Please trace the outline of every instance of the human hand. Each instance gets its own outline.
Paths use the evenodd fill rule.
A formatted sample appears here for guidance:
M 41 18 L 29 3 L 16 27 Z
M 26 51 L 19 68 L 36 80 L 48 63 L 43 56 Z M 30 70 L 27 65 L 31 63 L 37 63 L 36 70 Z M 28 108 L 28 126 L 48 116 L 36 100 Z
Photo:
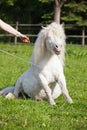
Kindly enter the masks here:
M 30 43 L 30 39 L 25 35 L 21 34 L 19 37 L 22 41 L 26 43 Z

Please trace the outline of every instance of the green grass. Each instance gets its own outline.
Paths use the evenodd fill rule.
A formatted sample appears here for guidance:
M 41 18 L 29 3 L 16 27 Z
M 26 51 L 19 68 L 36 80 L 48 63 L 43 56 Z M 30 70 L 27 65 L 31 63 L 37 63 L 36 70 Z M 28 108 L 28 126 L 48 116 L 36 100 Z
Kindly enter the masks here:
M 33 100 L 21 99 L 9 100 L 2 97 L 0 97 L 0 130 L 87 130 L 87 47 L 76 46 L 72 45 L 68 45 L 66 48 L 66 57 L 65 70 L 65 74 L 67 82 L 67 86 L 70 94 L 74 102 L 74 104 L 68 104 L 63 96 L 60 96 L 59 98 L 55 100 L 56 102 L 56 106 L 52 106 L 46 101 L 38 102 Z M 10 54 L 8 54 L 1 52 L 0 53 L 0 88 L 3 88 L 9 85 L 13 85 L 21 74 L 28 69 L 29 65 L 29 60 L 32 53 L 33 47 L 32 45 L 16 45 L 18 46 L 10 45 L 0 44 L 0 50 L 4 50 Z M 20 59 L 17 57 L 20 57 L 24 59 Z

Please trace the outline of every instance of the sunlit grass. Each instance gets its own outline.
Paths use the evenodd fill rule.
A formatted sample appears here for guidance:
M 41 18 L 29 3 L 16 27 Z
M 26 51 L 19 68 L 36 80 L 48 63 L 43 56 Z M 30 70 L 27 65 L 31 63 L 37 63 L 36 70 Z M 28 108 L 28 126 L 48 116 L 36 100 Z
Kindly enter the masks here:
M 3 130 L 87 130 L 87 47 L 76 46 L 72 45 L 68 45 L 66 49 L 66 60 L 64 72 L 66 77 L 67 85 L 69 92 L 74 102 L 72 105 L 68 104 L 63 96 L 61 96 L 57 99 L 55 100 L 56 102 L 56 106 L 50 106 L 50 104 L 46 101 L 39 102 L 29 99 L 30 100 L 25 99 L 21 99 L 9 100 L 5 99 L 2 97 L 0 97 L 0 129 Z M 4 50 L 10 54 L 3 53 L 5 52 L 0 52 L 0 88 L 3 88 L 9 85 L 13 85 L 21 74 L 28 69 L 30 65 L 29 62 L 30 57 L 32 53 L 33 47 L 33 45 L 16 45 L 18 46 L 10 45 L 0 44 L 0 50 Z

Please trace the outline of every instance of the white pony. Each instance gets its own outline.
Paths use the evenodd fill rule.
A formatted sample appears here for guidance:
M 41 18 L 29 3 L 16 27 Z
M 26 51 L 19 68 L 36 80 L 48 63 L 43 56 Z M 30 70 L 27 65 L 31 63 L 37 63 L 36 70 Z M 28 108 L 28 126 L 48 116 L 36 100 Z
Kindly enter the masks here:
M 65 39 L 66 39 L 63 27 L 61 26 L 63 25 L 58 24 L 55 22 L 52 23 L 46 27 L 43 27 L 43 28 L 40 32 L 36 41 L 35 44 L 34 50 L 31 59 L 31 65 L 30 69 L 19 77 L 16 83 L 15 87 L 9 87 L 5 89 L 4 89 L 0 92 L 1 94 L 6 96 L 6 98 L 12 98 L 12 96 L 13 95 L 14 95 L 13 97 L 17 97 L 18 98 L 20 93 L 23 92 L 27 95 L 33 99 L 40 100 L 44 99 L 48 99 L 48 100 L 51 105 L 55 105 L 55 103 L 54 99 L 55 99 L 61 94 L 63 94 L 66 99 L 69 102 L 67 103 L 71 103 L 73 102 L 70 96 L 69 95 L 66 85 L 66 82 L 65 77 L 63 71 L 64 60 L 65 44 Z M 12 93 L 9 93 L 10 92 Z

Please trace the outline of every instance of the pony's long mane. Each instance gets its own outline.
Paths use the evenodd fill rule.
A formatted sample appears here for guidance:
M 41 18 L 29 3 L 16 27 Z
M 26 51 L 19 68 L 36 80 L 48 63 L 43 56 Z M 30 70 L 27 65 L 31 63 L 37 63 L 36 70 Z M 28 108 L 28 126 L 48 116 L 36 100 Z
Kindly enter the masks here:
M 64 59 L 65 51 L 65 37 L 64 30 L 62 26 L 63 25 L 58 24 L 54 22 L 52 23 L 45 28 L 40 31 L 40 33 L 39 33 L 35 43 L 35 45 L 31 59 L 31 64 L 38 65 L 41 60 L 41 58 L 42 60 L 44 56 L 47 52 L 45 45 L 45 40 L 48 35 L 49 32 L 52 32 L 53 35 L 56 36 L 54 35 L 59 36 L 63 38 L 62 42 L 63 40 L 62 46 L 62 50 L 60 55 L 58 55 L 58 57 L 60 60 L 62 64 L 63 65 L 64 65 L 64 61 L 65 57 Z

